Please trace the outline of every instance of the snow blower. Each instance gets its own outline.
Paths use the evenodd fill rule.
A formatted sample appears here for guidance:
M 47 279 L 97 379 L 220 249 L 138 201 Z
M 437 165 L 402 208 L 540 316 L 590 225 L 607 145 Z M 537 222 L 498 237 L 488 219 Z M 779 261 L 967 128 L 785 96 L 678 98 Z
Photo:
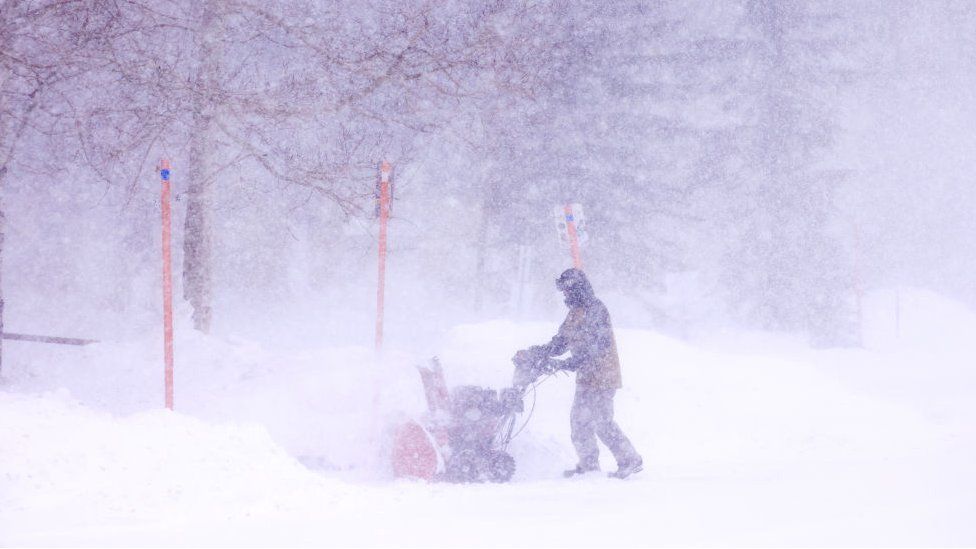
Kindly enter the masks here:
M 395 476 L 452 482 L 508 482 L 515 472 L 515 460 L 507 451 L 508 444 L 524 427 L 528 419 L 515 431 L 516 420 L 524 412 L 524 398 L 529 388 L 534 389 L 542 376 L 554 372 L 551 361 L 538 348 L 518 352 L 513 360 L 515 367 L 512 386 L 499 391 L 472 385 L 457 386 L 449 393 L 438 358 L 434 357 L 429 367 L 418 366 L 428 405 L 428 412 L 421 421 L 410 420 L 399 425 L 394 433 L 392 463 Z

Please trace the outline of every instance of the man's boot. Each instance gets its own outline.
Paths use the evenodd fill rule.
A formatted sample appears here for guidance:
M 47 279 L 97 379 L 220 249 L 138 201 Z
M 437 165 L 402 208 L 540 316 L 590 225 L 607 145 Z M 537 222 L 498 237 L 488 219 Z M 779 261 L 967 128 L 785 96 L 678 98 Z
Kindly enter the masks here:
M 642 458 L 638 457 L 635 460 L 618 464 L 618 470 L 614 472 L 608 473 L 608 477 L 615 478 L 624 479 L 635 473 L 642 471 Z
M 600 470 L 598 465 L 587 465 L 579 464 L 573 469 L 565 470 L 562 475 L 566 478 L 570 478 L 578 475 L 582 475 L 591 472 Z

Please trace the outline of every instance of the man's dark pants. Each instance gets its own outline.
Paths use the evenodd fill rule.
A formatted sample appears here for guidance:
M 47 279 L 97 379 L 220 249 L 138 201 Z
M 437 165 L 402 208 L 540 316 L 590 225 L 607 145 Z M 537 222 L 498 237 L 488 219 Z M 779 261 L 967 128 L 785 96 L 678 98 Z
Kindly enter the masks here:
M 572 441 L 579 457 L 579 465 L 586 469 L 595 469 L 599 468 L 597 437 L 609 448 L 619 465 L 635 463 L 639 456 L 634 447 L 613 419 L 613 400 L 616 389 L 602 389 L 589 387 L 577 384 L 576 391 L 570 417 Z

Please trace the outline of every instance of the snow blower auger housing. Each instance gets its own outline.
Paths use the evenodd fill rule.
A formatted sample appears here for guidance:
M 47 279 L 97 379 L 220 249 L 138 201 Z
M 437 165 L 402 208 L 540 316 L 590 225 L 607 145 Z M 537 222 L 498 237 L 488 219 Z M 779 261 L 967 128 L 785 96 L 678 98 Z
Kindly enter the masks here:
M 515 360 L 516 372 L 513 386 L 500 391 L 471 385 L 459 386 L 448 392 L 442 369 L 436 357 L 432 359 L 429 367 L 418 366 L 428 405 L 428 412 L 422 420 L 408 421 L 398 426 L 394 434 L 392 457 L 394 476 L 453 482 L 507 482 L 512 478 L 516 467 L 515 460 L 506 450 L 513 436 L 516 419 L 524 410 L 523 400 L 526 390 L 544 371 L 544 361 L 522 354 L 520 360 Z

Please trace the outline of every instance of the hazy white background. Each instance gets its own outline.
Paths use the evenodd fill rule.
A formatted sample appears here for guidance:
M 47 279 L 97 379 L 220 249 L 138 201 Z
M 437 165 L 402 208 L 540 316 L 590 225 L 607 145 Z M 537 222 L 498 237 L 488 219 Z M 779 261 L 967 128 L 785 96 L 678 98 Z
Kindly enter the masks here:
M 976 174 L 976 4 L 968 1 L 821 2 L 417 3 L 170 3 L 158 8 L 6 1 L 0 9 L 2 268 L 4 331 L 97 339 L 83 349 L 4 340 L 0 390 L 0 543 L 16 545 L 194 544 L 317 545 L 973 545 L 974 373 Z M 508 385 L 513 351 L 550 338 L 565 310 L 551 282 L 571 261 L 556 235 L 552 207 L 567 200 L 583 203 L 590 237 L 581 254 L 618 330 L 625 387 L 617 398 L 617 417 L 645 456 L 646 472 L 625 483 L 563 481 L 558 473 L 575 460 L 568 437 L 569 377 L 546 381 L 524 434 L 512 444 L 519 470 L 508 486 L 445 486 L 391 479 L 384 454 L 390 426 L 425 409 L 415 365 L 440 354 L 450 384 Z M 176 411 L 163 412 L 159 184 L 153 165 L 161 155 L 173 160 L 176 301 Z M 372 214 L 376 165 L 384 158 L 395 163 L 384 353 L 373 352 L 377 223 Z M 213 316 L 207 333 L 194 329 L 193 307 L 183 299 L 184 247 L 190 233 L 213 243 L 201 272 L 211 272 Z M 210 223 L 187 225 L 187 205 L 198 199 Z

